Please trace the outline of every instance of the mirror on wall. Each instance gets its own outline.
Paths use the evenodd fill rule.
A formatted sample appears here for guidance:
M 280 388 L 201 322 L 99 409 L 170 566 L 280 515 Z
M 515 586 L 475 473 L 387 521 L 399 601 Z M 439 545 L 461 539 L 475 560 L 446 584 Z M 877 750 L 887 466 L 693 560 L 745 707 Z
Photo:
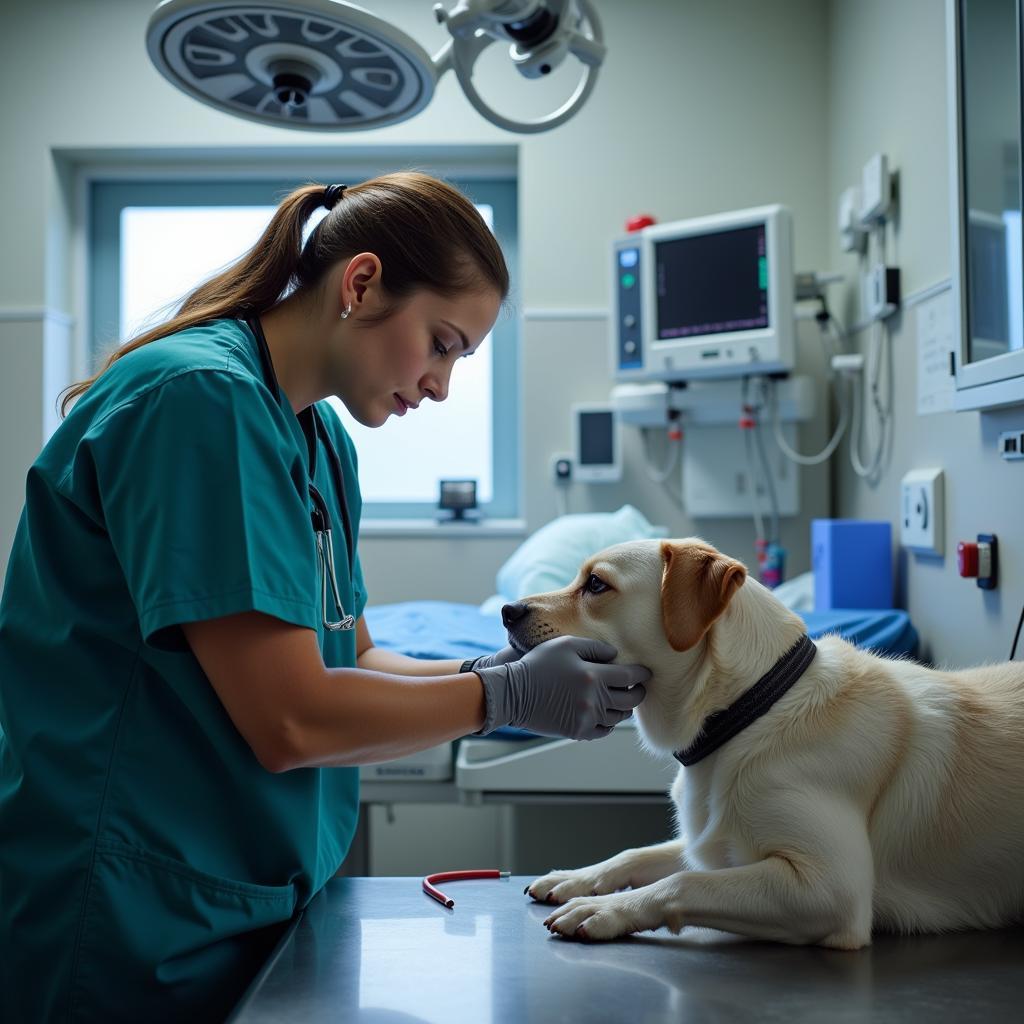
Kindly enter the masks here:
M 957 408 L 980 408 L 1024 402 L 1024 244 L 1022 240 L 1021 165 L 1022 119 L 1021 94 L 1021 0 L 948 0 L 952 175 L 954 203 L 953 290 L 962 339 L 957 372 Z

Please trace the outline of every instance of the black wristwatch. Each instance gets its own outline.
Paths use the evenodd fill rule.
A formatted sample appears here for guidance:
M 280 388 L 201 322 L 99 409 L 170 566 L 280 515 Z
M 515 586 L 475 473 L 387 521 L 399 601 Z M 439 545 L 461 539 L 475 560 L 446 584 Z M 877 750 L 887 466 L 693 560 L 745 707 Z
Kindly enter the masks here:
M 465 660 L 460 667 L 459 674 L 467 673 L 473 671 L 473 668 L 477 661 L 479 661 L 482 656 L 477 657 Z

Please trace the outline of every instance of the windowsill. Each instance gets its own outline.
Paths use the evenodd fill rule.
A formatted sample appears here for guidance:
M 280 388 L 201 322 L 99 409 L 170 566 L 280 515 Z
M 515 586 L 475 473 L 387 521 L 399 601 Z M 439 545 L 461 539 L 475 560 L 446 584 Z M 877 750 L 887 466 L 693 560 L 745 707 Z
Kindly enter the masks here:
M 527 532 L 526 521 L 522 519 L 482 519 L 475 522 L 439 522 L 433 519 L 363 519 L 360 524 L 360 537 L 396 536 L 401 537 L 426 537 L 440 539 L 452 537 L 465 538 L 524 537 Z

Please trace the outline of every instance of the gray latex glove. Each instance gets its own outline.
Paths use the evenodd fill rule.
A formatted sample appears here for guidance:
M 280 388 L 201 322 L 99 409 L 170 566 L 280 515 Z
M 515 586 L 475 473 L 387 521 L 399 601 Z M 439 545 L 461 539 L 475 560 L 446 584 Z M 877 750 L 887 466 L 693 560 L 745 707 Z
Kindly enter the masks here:
M 478 735 L 484 735 L 501 725 L 510 725 L 542 735 L 586 739 L 604 737 L 620 722 L 629 717 L 645 696 L 645 688 L 641 684 L 650 678 L 650 672 L 642 666 L 608 664 L 618 654 L 615 648 L 600 641 L 564 636 L 543 642 L 515 662 L 473 669 L 483 682 L 486 704 L 485 723 Z
M 463 671 L 474 671 L 496 665 L 501 665 L 518 660 L 522 657 L 522 653 L 512 646 L 508 645 L 493 654 L 483 655 L 463 663 Z

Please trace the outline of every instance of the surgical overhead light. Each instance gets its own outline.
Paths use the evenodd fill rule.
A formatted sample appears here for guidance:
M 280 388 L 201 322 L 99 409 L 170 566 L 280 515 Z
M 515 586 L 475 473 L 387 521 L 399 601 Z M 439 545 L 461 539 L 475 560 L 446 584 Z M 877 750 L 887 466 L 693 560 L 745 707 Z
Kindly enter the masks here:
M 279 127 L 328 131 L 366 130 L 400 122 L 417 114 L 429 104 L 440 76 L 453 69 L 470 103 L 491 122 L 512 132 L 533 133 L 557 127 L 575 114 L 590 95 L 605 54 L 601 26 L 591 0 L 460 0 L 447 12 L 442 3 L 434 6 L 435 16 L 452 37 L 433 58 L 403 31 L 359 6 L 338 0 L 163 0 L 149 19 L 146 43 L 152 62 L 170 82 L 202 102 L 236 116 Z M 552 113 L 538 119 L 517 121 L 498 113 L 483 100 L 473 83 L 474 67 L 482 52 L 495 42 L 511 43 L 509 54 L 515 68 L 527 79 L 544 78 L 571 54 L 580 62 L 584 71 L 571 97 Z

